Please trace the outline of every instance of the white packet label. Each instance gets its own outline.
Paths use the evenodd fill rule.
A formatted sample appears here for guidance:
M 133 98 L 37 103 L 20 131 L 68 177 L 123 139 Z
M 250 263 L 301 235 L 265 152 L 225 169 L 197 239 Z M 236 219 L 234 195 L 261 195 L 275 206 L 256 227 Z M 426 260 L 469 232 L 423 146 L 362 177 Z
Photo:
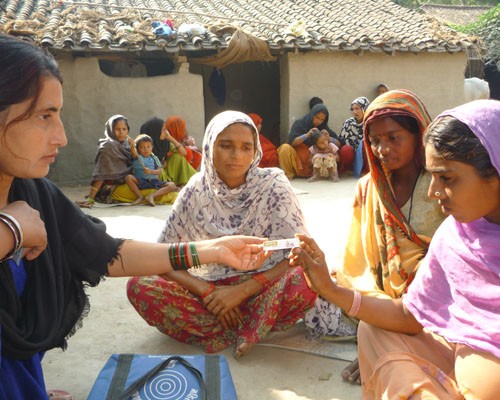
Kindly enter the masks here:
M 263 243 L 262 245 L 264 250 L 277 250 L 288 249 L 301 246 L 300 245 L 300 241 L 296 238 L 292 238 L 288 239 L 270 240 L 269 240 Z

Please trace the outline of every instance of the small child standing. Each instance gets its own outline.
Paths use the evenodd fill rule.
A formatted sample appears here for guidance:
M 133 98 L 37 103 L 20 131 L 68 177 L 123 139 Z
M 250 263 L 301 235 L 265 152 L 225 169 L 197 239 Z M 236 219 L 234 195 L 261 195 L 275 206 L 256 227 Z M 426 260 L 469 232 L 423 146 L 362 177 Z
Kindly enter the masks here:
M 142 203 L 145 199 L 150 206 L 155 206 L 155 198 L 160 197 L 170 192 L 178 191 L 177 186 L 172 182 L 159 181 L 158 177 L 162 171 L 162 167 L 160 162 L 156 156 L 152 153 L 153 145 L 152 139 L 149 135 L 143 134 L 139 134 L 135 140 L 135 147 L 131 145 L 131 152 L 133 160 L 132 166 L 133 170 L 133 175 L 128 175 L 126 181 L 131 190 L 137 195 L 137 199 L 132 204 L 134 205 Z M 144 197 L 141 192 L 142 189 L 157 189 L 155 192 Z
M 338 155 L 337 153 L 339 148 L 333 143 L 329 143 L 329 136 L 327 130 L 319 131 L 316 127 L 314 132 L 311 136 L 311 140 L 313 144 L 309 149 L 311 157 L 310 160 L 313 167 L 313 176 L 308 179 L 308 182 L 314 182 L 322 178 L 327 178 L 335 183 L 339 181 L 337 166 Z

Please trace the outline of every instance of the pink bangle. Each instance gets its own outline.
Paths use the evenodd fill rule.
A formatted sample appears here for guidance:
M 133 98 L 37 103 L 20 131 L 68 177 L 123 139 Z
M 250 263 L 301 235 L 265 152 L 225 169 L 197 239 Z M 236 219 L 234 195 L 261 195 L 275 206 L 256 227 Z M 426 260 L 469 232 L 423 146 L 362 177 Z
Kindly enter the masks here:
M 353 297 L 353 302 L 351 306 L 351 307 L 347 313 L 348 316 L 352 317 L 356 317 L 358 313 L 360 308 L 361 302 L 362 297 L 360 293 L 356 291 L 353 292 L 354 299 Z
M 262 273 L 258 273 L 253 275 L 252 274 L 252 279 L 256 280 L 261 286 L 266 287 L 270 282 L 270 280 Z

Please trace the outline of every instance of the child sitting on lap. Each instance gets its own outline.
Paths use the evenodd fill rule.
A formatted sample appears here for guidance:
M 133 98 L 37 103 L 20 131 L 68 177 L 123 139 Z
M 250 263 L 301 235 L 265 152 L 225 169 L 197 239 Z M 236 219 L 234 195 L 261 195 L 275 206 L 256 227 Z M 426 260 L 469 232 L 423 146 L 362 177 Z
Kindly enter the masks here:
M 160 162 L 156 156 L 152 153 L 153 145 L 152 139 L 149 135 L 143 134 L 139 134 L 135 140 L 135 147 L 131 145 L 131 152 L 133 160 L 133 175 L 128 175 L 126 179 L 126 183 L 137 196 L 137 199 L 131 204 L 141 204 L 145 199 L 150 206 L 155 206 L 155 198 L 160 197 L 170 192 L 179 190 L 173 182 L 167 182 L 159 180 L 158 177 L 162 171 L 162 167 Z M 144 197 L 141 192 L 142 189 L 157 189 L 155 192 Z
M 311 137 L 313 145 L 308 148 L 311 156 L 310 160 L 313 167 L 313 176 L 308 179 L 309 182 L 313 182 L 323 178 L 327 178 L 335 183 L 339 181 L 337 166 L 338 152 L 339 148 L 333 143 L 329 143 L 328 134 L 327 130 L 319 131 L 316 127 L 315 130 Z

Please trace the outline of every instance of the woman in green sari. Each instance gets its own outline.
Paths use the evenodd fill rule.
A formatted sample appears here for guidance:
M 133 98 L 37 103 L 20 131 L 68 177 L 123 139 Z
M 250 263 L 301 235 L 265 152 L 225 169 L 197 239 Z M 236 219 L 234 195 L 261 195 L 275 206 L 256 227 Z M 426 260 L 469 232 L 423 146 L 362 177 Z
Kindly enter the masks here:
M 183 145 L 172 136 L 166 127 L 165 122 L 157 117 L 153 117 L 144 123 L 140 128 L 140 132 L 148 135 L 152 137 L 154 146 L 154 153 L 162 162 L 164 167 L 163 172 L 160 176 L 161 180 L 174 182 L 178 186 L 184 186 L 188 181 L 196 172 L 185 157 L 186 151 Z

